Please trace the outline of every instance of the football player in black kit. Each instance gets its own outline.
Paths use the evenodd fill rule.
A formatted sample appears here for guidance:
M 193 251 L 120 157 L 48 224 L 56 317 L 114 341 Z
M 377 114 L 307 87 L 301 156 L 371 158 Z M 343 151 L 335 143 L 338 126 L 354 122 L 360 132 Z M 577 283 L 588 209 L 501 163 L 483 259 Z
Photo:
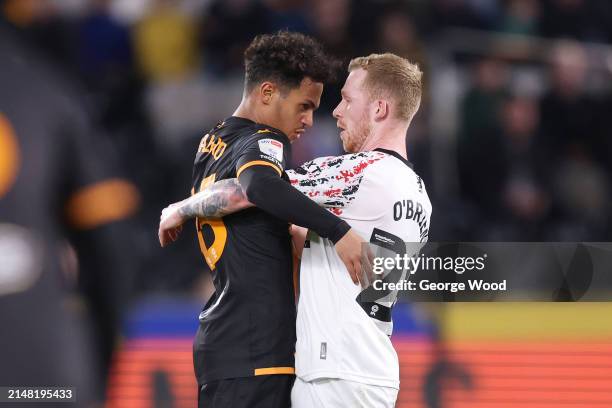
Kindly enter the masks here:
M 199 406 L 208 408 L 228 407 L 289 407 L 294 374 L 295 321 L 296 315 L 292 271 L 291 243 L 288 222 L 306 227 L 333 241 L 340 256 L 353 276 L 360 270 L 361 240 L 347 223 L 316 204 L 291 186 L 284 171 L 290 156 L 291 142 L 299 138 L 312 123 L 314 110 L 318 108 L 324 84 L 332 76 L 334 65 L 315 40 L 298 33 L 281 32 L 256 37 L 245 52 L 245 83 L 243 99 L 233 115 L 218 124 L 203 137 L 198 149 L 194 165 L 192 194 L 206 191 L 207 186 L 221 180 L 237 178 L 254 207 L 217 219 L 197 219 L 198 238 L 203 255 L 212 272 L 215 292 L 199 316 L 200 324 L 194 343 L 194 364 L 199 387 Z M 177 238 L 178 231 L 160 228 L 160 241 L 163 246 Z M 207 203 L 227 211 L 227 201 Z

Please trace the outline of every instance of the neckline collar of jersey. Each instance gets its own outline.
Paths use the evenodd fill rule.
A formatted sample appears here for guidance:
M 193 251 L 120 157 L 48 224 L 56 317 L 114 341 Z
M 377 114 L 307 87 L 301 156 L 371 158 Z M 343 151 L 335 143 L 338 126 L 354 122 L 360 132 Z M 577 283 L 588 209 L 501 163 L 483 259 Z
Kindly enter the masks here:
M 377 148 L 373 150 L 375 151 L 382 152 L 395 157 L 401 161 L 406 165 L 412 169 L 413 168 L 413 164 L 398 153 L 395 151 L 382 148 Z
M 235 122 L 239 123 L 241 122 L 250 125 L 256 125 L 261 126 L 267 128 L 280 136 L 281 136 L 289 140 L 285 133 L 278 129 L 268 125 L 259 123 L 247 118 L 236 116 L 230 116 L 229 118 L 225 119 L 224 123 L 225 122 L 228 123 Z

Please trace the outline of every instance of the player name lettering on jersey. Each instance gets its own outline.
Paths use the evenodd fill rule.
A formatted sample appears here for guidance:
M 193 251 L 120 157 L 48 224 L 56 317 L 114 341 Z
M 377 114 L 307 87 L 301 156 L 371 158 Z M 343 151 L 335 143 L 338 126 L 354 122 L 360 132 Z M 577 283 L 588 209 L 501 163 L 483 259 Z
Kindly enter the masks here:
M 405 199 L 394 203 L 393 208 L 393 216 L 395 221 L 399 221 L 403 219 L 411 220 L 415 221 L 419 225 L 421 242 L 427 239 L 429 230 L 428 225 L 429 215 L 423 204 L 417 201 L 417 202 L 410 199 Z
M 202 139 L 198 148 L 198 152 L 203 153 L 211 153 L 215 161 L 221 157 L 225 151 L 227 147 L 227 145 L 221 138 L 214 135 L 206 134 Z

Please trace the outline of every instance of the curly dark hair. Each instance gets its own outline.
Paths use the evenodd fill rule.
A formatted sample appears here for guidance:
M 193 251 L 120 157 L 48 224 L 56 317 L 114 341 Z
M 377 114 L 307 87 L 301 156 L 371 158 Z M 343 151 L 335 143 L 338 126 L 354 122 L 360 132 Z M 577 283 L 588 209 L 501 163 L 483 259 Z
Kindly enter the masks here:
M 255 37 L 244 53 L 245 73 L 245 88 L 249 93 L 255 85 L 267 80 L 276 82 L 281 88 L 292 89 L 300 86 L 302 80 L 307 77 L 317 82 L 328 83 L 334 80 L 339 64 L 325 52 L 321 44 L 314 39 L 304 34 L 286 31 L 280 31 L 274 34 L 266 34 Z

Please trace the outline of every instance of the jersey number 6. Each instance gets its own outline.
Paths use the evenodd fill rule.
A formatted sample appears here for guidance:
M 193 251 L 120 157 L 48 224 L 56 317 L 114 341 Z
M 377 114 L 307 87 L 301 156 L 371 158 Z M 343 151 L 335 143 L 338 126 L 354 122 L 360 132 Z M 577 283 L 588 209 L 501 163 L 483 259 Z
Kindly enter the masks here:
M 218 261 L 222 255 L 227 239 L 227 229 L 222 219 L 216 219 L 196 218 L 197 235 L 201 251 L 210 269 L 214 270 Z M 201 181 L 199 191 L 202 191 L 210 185 L 214 183 L 216 174 L 212 174 Z

